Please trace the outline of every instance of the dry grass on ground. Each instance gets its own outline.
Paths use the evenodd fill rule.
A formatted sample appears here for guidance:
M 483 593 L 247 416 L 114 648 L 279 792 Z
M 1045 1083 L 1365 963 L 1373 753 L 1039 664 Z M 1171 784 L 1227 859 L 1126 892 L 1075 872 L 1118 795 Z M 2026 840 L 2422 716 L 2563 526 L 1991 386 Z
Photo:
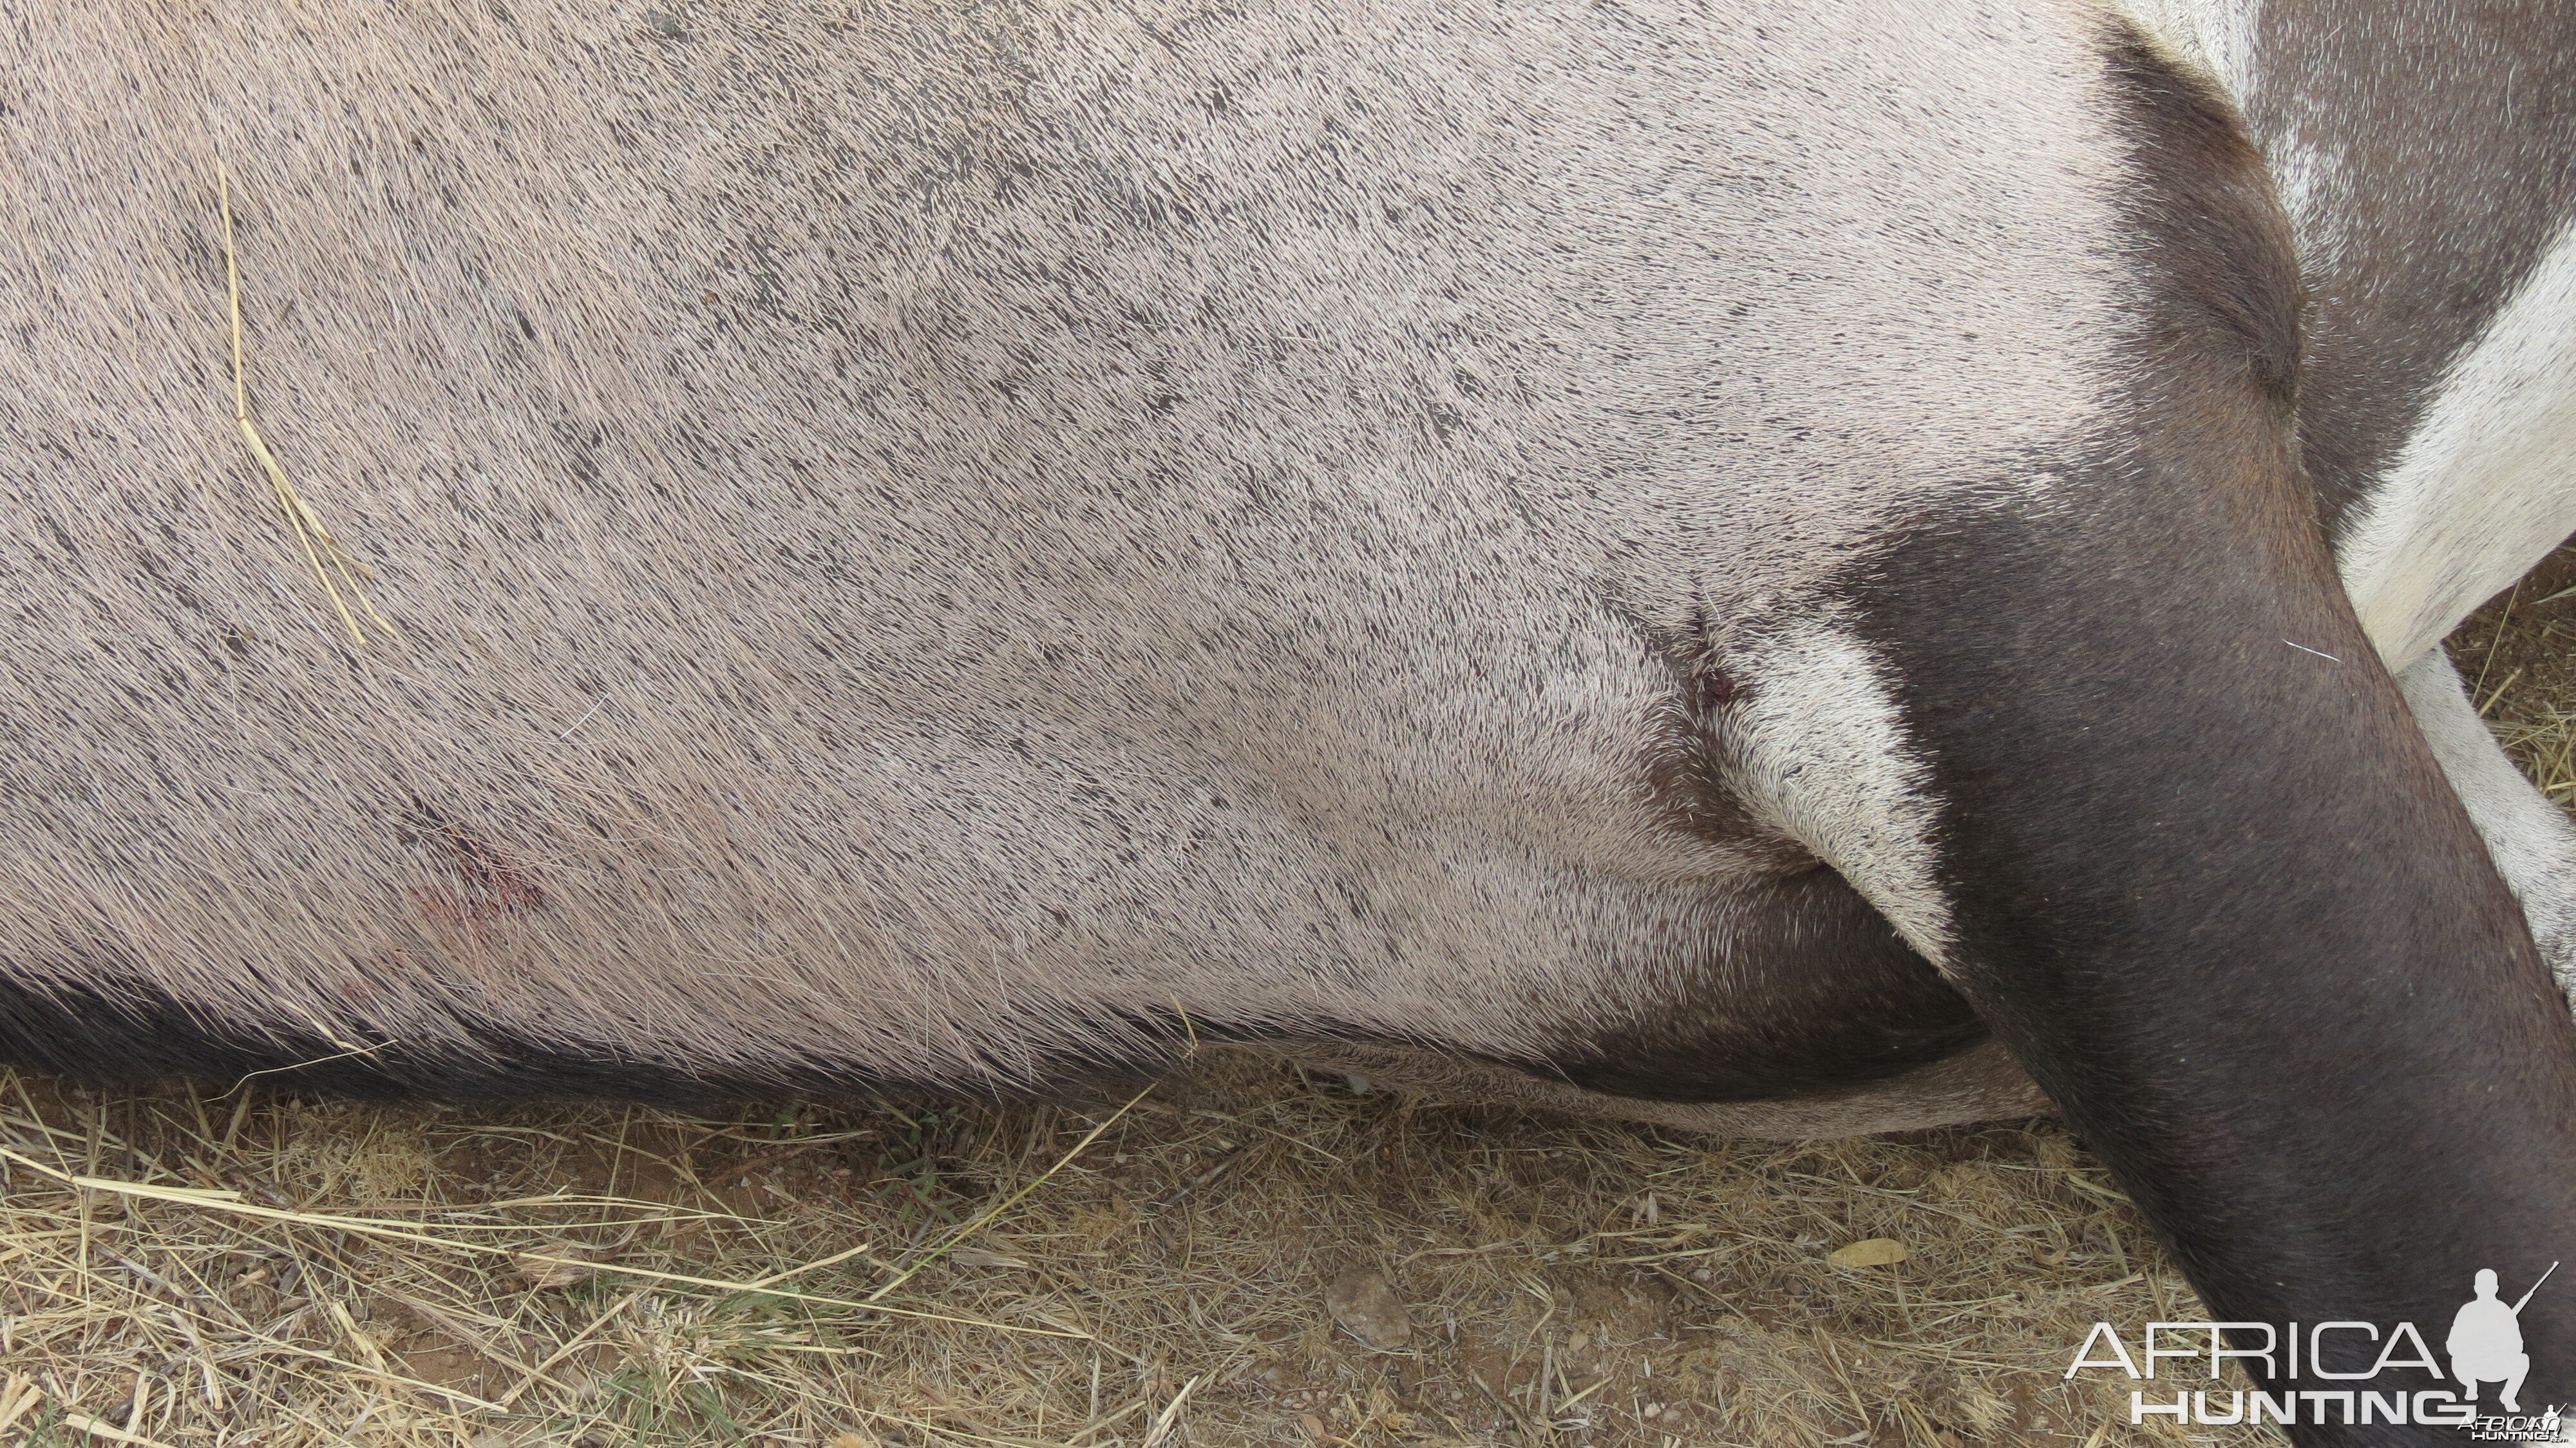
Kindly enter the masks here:
M 0 1442 L 286 1448 L 292 1445 L 1120 1445 L 1901 1445 L 2255 1442 L 2250 1433 L 2125 1427 L 2126 1383 L 2060 1377 L 2091 1322 L 2192 1318 L 2198 1309 L 2135 1211 L 2059 1127 L 2045 1121 L 1859 1141 L 1741 1144 L 1444 1106 L 1255 1063 L 1214 1061 L 1125 1105 L 753 1110 L 719 1121 L 600 1106 L 490 1113 L 375 1109 L 302 1097 L 272 1082 L 107 1098 L 48 1081 L 0 1078 Z M 2565 554 L 2524 587 L 2501 634 L 2492 609 L 2455 642 L 2493 717 L 2562 800 L 2576 791 L 2576 653 L 2554 637 L 2576 601 L 2540 601 L 2576 580 Z M 1874 1237 L 1905 1244 L 1902 1263 L 1839 1267 L 1828 1254 Z

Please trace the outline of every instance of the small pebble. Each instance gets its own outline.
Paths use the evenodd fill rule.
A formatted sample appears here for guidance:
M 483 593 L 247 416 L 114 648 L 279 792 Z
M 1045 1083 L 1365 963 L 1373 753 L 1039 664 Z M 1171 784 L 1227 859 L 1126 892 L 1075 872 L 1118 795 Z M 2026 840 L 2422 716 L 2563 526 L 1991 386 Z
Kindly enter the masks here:
M 1871 1238 L 1854 1242 L 1837 1249 L 1826 1257 L 1832 1265 L 1850 1268 L 1890 1265 L 1908 1260 L 1911 1254 L 1903 1243 L 1891 1238 Z
M 1352 1268 L 1333 1281 L 1325 1291 L 1325 1302 L 1334 1321 L 1364 1344 L 1380 1350 L 1399 1350 L 1411 1344 L 1412 1328 L 1406 1306 L 1381 1272 L 1368 1268 Z

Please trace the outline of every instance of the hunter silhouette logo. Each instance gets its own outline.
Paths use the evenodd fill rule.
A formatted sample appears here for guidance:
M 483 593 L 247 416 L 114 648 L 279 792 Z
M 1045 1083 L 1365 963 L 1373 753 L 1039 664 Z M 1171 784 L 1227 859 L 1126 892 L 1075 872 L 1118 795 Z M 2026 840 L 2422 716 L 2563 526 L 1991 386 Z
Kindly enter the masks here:
M 2518 1395 L 2530 1367 L 2517 1315 L 2560 1264 L 2555 1261 L 2527 1291 L 2509 1307 L 2498 1299 L 2498 1274 L 2492 1269 L 2479 1269 L 2474 1278 L 2475 1297 L 2458 1310 L 2445 1344 L 2455 1378 L 2467 1389 L 2467 1397 L 2474 1403 L 2481 1382 L 2501 1383 L 2499 1400 L 2506 1413 L 2520 1413 Z

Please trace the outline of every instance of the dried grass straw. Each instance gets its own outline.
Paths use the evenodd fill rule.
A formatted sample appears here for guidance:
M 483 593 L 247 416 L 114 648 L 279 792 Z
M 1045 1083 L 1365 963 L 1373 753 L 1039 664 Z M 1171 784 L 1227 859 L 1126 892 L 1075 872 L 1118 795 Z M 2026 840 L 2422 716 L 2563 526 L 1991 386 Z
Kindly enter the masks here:
M 2127 1406 L 2108 1386 L 2059 1376 L 2090 1322 L 2189 1318 L 2190 1296 L 2134 1211 L 2055 1126 L 2042 1123 L 1871 1140 L 1755 1146 L 1444 1106 L 1215 1056 L 1147 1095 L 1099 1106 L 785 1108 L 716 1119 L 597 1105 L 478 1113 L 308 1100 L 271 1081 L 225 1101 L 182 1090 L 111 1097 L 0 1075 L 0 1442 L 192 1445 L 860 1445 L 1605 1444 L 2075 1444 Z M 1381 1274 L 1404 1305 L 1408 1339 L 1373 1349 L 1333 1319 L 1325 1286 L 1355 1269 Z M 1904 1242 L 1904 1262 L 1837 1268 L 1828 1254 L 1870 1237 Z M 2248 1441 L 2122 1429 L 2112 1441 Z
M 343 597 L 342 585 L 376 627 L 388 634 L 399 632 L 373 607 L 360 579 L 368 571 L 344 549 L 297 490 L 252 420 L 248 404 L 240 286 L 228 170 L 218 155 L 217 172 L 227 290 L 236 425 L 268 481 L 315 574 L 354 641 L 363 646 L 369 638 Z

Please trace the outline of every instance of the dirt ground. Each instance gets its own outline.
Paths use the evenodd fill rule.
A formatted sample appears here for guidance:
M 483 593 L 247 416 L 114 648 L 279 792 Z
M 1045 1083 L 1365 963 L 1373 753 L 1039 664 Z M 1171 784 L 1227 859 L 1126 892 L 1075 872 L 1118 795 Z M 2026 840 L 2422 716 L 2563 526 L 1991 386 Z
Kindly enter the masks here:
M 1262 1064 L 1217 1058 L 1130 1101 L 1006 1106 L 898 1102 L 846 1113 L 773 1105 L 717 1120 L 593 1105 L 486 1114 L 314 1100 L 264 1081 L 118 1097 L 0 1073 L 0 1442 L 282 1448 L 292 1445 L 1119 1445 L 1797 1445 L 1801 1448 L 2278 1441 L 2243 1429 L 2128 1428 L 2127 1382 L 2116 1374 L 2063 1375 L 2094 1321 L 2190 1320 L 2200 1310 L 2135 1210 L 2059 1126 L 2043 1121 L 1862 1140 L 1760 1145 L 1455 1107 Z M 2575 557 L 2564 552 L 2460 632 L 2453 649 L 2494 723 L 2556 798 L 2576 793 Z

